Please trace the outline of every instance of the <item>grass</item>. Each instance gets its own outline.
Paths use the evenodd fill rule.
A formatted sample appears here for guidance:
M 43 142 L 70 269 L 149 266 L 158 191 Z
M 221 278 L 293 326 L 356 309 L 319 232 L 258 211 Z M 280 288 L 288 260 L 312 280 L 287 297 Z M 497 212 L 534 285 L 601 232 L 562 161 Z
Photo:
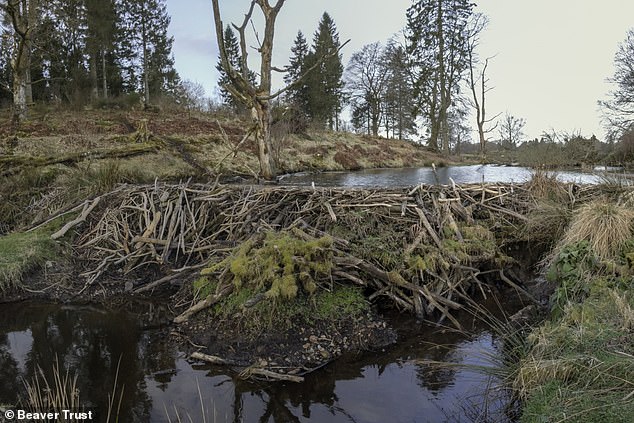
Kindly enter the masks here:
M 634 246 L 632 226 L 634 214 L 631 209 L 608 201 L 594 201 L 581 206 L 576 212 L 569 227 L 551 257 L 548 278 L 559 286 L 551 298 L 553 309 L 550 319 L 534 329 L 527 338 L 527 349 L 516 367 L 513 384 L 515 390 L 523 401 L 522 422 L 631 422 L 634 412 L 634 293 L 632 289 L 633 269 L 627 258 L 631 256 Z
M 42 413 L 43 412 L 56 412 L 61 414 L 62 410 L 79 410 L 80 405 L 79 390 L 77 387 L 77 375 L 71 376 L 69 370 L 64 371 L 60 366 L 59 360 L 57 357 L 52 367 L 52 376 L 49 380 L 40 366 L 37 366 L 35 373 L 30 382 L 25 380 L 24 382 L 27 393 L 27 408 L 32 412 Z
M 1 292 L 21 284 L 23 276 L 44 264 L 46 260 L 52 259 L 56 255 L 57 245 L 50 237 L 56 227 L 53 225 L 49 225 L 30 232 L 12 233 L 4 236 L 0 236 L 0 292 Z
M 587 241 L 592 252 L 602 259 L 607 259 L 615 256 L 634 235 L 633 229 L 634 215 L 634 210 L 626 206 L 621 206 L 605 200 L 597 200 L 581 206 L 575 213 L 570 226 L 562 240 L 560 245 L 568 245 L 583 241 Z
M 605 288 L 598 290 L 582 304 L 569 304 L 560 319 L 547 322 L 532 333 L 529 339 L 532 345 L 530 353 L 521 362 L 519 373 L 514 386 L 524 399 L 522 422 L 564 421 L 585 422 L 630 422 L 634 412 L 634 338 L 631 334 L 634 327 L 634 297 L 630 291 Z

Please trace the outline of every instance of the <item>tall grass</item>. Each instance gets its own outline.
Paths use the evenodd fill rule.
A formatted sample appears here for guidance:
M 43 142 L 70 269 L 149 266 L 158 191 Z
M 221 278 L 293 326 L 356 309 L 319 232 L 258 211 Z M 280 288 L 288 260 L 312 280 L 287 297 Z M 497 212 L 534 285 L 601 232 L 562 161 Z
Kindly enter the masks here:
M 61 367 L 57 356 L 52 366 L 52 376 L 49 380 L 40 366 L 36 366 L 35 374 L 30 381 L 24 380 L 27 394 L 27 400 L 26 405 L 29 410 L 33 412 L 57 412 L 61 414 L 62 410 L 75 410 L 79 409 L 80 405 L 79 391 L 77 387 L 77 375 L 71 376 L 68 368 L 64 371 Z
M 21 405 L 29 412 L 38 413 L 49 412 L 58 413 L 63 416 L 62 410 L 70 410 L 75 411 L 82 410 L 83 405 L 80 399 L 80 393 L 77 382 L 79 378 L 77 374 L 72 375 L 68 368 L 64 369 L 57 355 L 51 369 L 51 375 L 47 377 L 42 367 L 38 364 L 31 380 L 23 380 L 26 391 L 26 397 Z M 118 422 L 120 410 L 124 392 L 124 387 L 118 388 L 118 379 L 120 368 L 121 358 L 119 358 L 112 392 L 109 396 L 106 414 L 105 423 Z M 102 416 L 97 416 L 100 420 Z
M 592 252 L 602 259 L 609 259 L 618 254 L 629 240 L 633 237 L 634 212 L 631 208 L 603 200 L 597 200 L 581 206 L 576 212 L 570 226 L 560 244 L 561 246 L 574 244 L 583 241 L 587 241 Z

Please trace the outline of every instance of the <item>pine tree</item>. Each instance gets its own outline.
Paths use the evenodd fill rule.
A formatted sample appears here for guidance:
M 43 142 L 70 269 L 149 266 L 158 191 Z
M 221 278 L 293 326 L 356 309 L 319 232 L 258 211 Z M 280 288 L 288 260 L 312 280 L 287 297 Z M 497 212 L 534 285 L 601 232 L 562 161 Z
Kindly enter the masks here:
M 235 98 L 226 88 L 226 85 L 230 83 L 230 80 L 227 71 L 223 68 L 221 58 L 219 57 L 216 68 L 220 76 L 218 82 L 221 97 L 223 104 L 227 106 L 236 113 L 241 113 L 245 112 L 245 107 L 240 100 Z M 224 38 L 225 48 L 230 66 L 237 71 L 241 68 L 240 61 L 240 48 L 238 40 L 234 32 L 229 25 L 227 25 L 224 32 Z M 249 79 L 251 82 L 255 82 L 255 73 L 249 70 Z
M 413 90 L 412 85 L 411 73 L 408 57 L 404 47 L 392 41 L 387 46 L 383 56 L 383 60 L 387 69 L 386 86 L 383 99 L 383 105 L 385 116 L 385 127 L 388 138 L 391 129 L 393 138 L 403 139 L 416 133 L 416 118 L 414 113 L 415 107 L 414 99 L 411 94 Z
M 171 51 L 174 37 L 168 37 L 167 30 L 170 20 L 166 8 L 165 0 L 117 0 L 118 11 L 120 11 L 125 33 L 119 49 L 124 65 L 126 84 L 129 91 L 138 90 L 144 93 L 144 102 L 147 107 L 151 98 L 172 92 L 179 82 L 179 77 L 174 68 L 174 60 Z
M 306 64 L 306 59 L 309 53 L 309 47 L 305 38 L 302 32 L 298 31 L 294 44 L 291 48 L 291 56 L 287 67 L 287 71 L 284 77 L 285 84 L 291 84 L 297 80 L 307 71 Z M 302 81 L 288 90 L 286 97 L 287 101 L 303 112 L 307 111 L 308 99 L 308 86 L 306 81 Z
M 117 33 L 120 31 L 120 25 L 113 0 L 85 0 L 86 8 L 86 23 L 87 29 L 86 52 L 88 59 L 90 73 L 91 89 L 91 97 L 93 100 L 99 97 L 100 90 L 102 98 L 108 98 L 108 78 L 111 74 L 114 80 L 117 78 L 118 71 L 113 65 L 111 56 L 115 52 L 116 48 Z
M 342 79 L 344 69 L 341 61 L 341 57 L 337 52 L 340 46 L 338 33 L 334 22 L 326 11 L 322 17 L 314 36 L 312 51 L 306 56 L 305 63 L 307 70 L 320 61 L 319 65 L 306 77 L 306 82 L 308 98 L 307 113 L 315 122 L 326 124 L 331 128 L 338 129 L 338 116 L 341 110 L 343 101 L 343 89 L 344 85 Z

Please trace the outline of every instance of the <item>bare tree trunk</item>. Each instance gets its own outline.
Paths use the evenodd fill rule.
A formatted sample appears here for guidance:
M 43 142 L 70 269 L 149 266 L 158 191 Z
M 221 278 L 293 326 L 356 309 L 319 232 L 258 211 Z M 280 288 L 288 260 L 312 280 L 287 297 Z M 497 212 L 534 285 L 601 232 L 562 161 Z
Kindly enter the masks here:
M 271 155 L 272 151 L 271 138 L 271 122 L 270 101 L 266 100 L 264 101 L 257 101 L 253 109 L 255 116 L 256 116 L 258 128 L 255 134 L 255 137 L 258 148 L 258 157 L 260 165 L 260 175 L 265 179 L 270 180 L 275 176 L 275 172 Z
M 107 99 L 108 97 L 107 77 L 106 64 L 106 53 L 104 49 L 102 52 L 102 83 L 103 99 Z
M 147 57 L 148 53 L 147 44 L 147 37 L 145 17 L 145 10 L 143 10 L 142 17 L 142 33 L 143 63 L 143 74 L 144 96 L 144 107 L 148 109 L 150 102 L 149 83 L 148 78 L 148 64 Z M 145 9 L 145 1 L 143 5 Z
M 27 118 L 27 81 L 25 69 L 21 69 L 14 69 L 13 78 L 13 120 L 14 124 L 18 124 Z
M 28 105 L 27 100 L 27 94 L 29 83 L 30 54 L 29 49 L 31 42 L 31 33 L 33 22 L 30 22 L 29 18 L 34 16 L 35 5 L 34 0 L 28 2 L 24 1 L 11 0 L 1 7 L 7 13 L 11 20 L 16 40 L 16 47 L 10 64 L 13 75 L 13 84 L 12 88 L 13 98 L 13 114 L 12 119 L 15 126 L 27 118 Z
M 91 93 L 91 101 L 95 101 L 98 100 L 98 84 L 97 65 L 98 67 L 97 60 L 97 54 L 98 53 L 94 52 L 90 54 L 90 71 Z

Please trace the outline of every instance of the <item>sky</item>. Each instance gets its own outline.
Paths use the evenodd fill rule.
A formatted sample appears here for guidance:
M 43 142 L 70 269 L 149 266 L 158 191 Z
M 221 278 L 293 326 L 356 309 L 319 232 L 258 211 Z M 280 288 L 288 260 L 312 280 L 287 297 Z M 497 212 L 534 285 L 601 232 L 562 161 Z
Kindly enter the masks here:
M 538 137 L 545 132 L 579 132 L 587 137 L 594 134 L 602 140 L 605 132 L 601 124 L 601 116 L 597 101 L 604 98 L 612 87 L 606 80 L 614 74 L 614 55 L 629 29 L 634 28 L 634 0 L 476 0 L 476 10 L 489 17 L 489 25 L 482 34 L 479 52 L 481 57 L 492 57 L 487 71 L 492 88 L 487 97 L 487 114 L 508 113 L 526 120 L 524 131 L 527 139 Z M 327 11 L 336 23 L 341 41 L 351 40 L 342 52 L 344 65 L 352 54 L 367 44 L 378 41 L 384 42 L 406 26 L 405 10 L 413 3 L 409 0 L 287 0 L 277 18 L 274 51 L 274 65 L 281 67 L 287 64 L 293 42 L 298 30 L 302 31 L 310 42 L 323 12 Z M 172 18 L 169 30 L 175 39 L 173 50 L 177 69 L 182 78 L 200 83 L 211 96 L 216 89 L 218 48 L 213 27 L 211 0 L 167 0 L 168 11 Z M 223 21 L 240 23 L 250 4 L 250 0 L 219 0 Z M 254 24 L 262 32 L 260 21 L 256 19 Z M 254 17 L 260 14 L 256 7 Z

